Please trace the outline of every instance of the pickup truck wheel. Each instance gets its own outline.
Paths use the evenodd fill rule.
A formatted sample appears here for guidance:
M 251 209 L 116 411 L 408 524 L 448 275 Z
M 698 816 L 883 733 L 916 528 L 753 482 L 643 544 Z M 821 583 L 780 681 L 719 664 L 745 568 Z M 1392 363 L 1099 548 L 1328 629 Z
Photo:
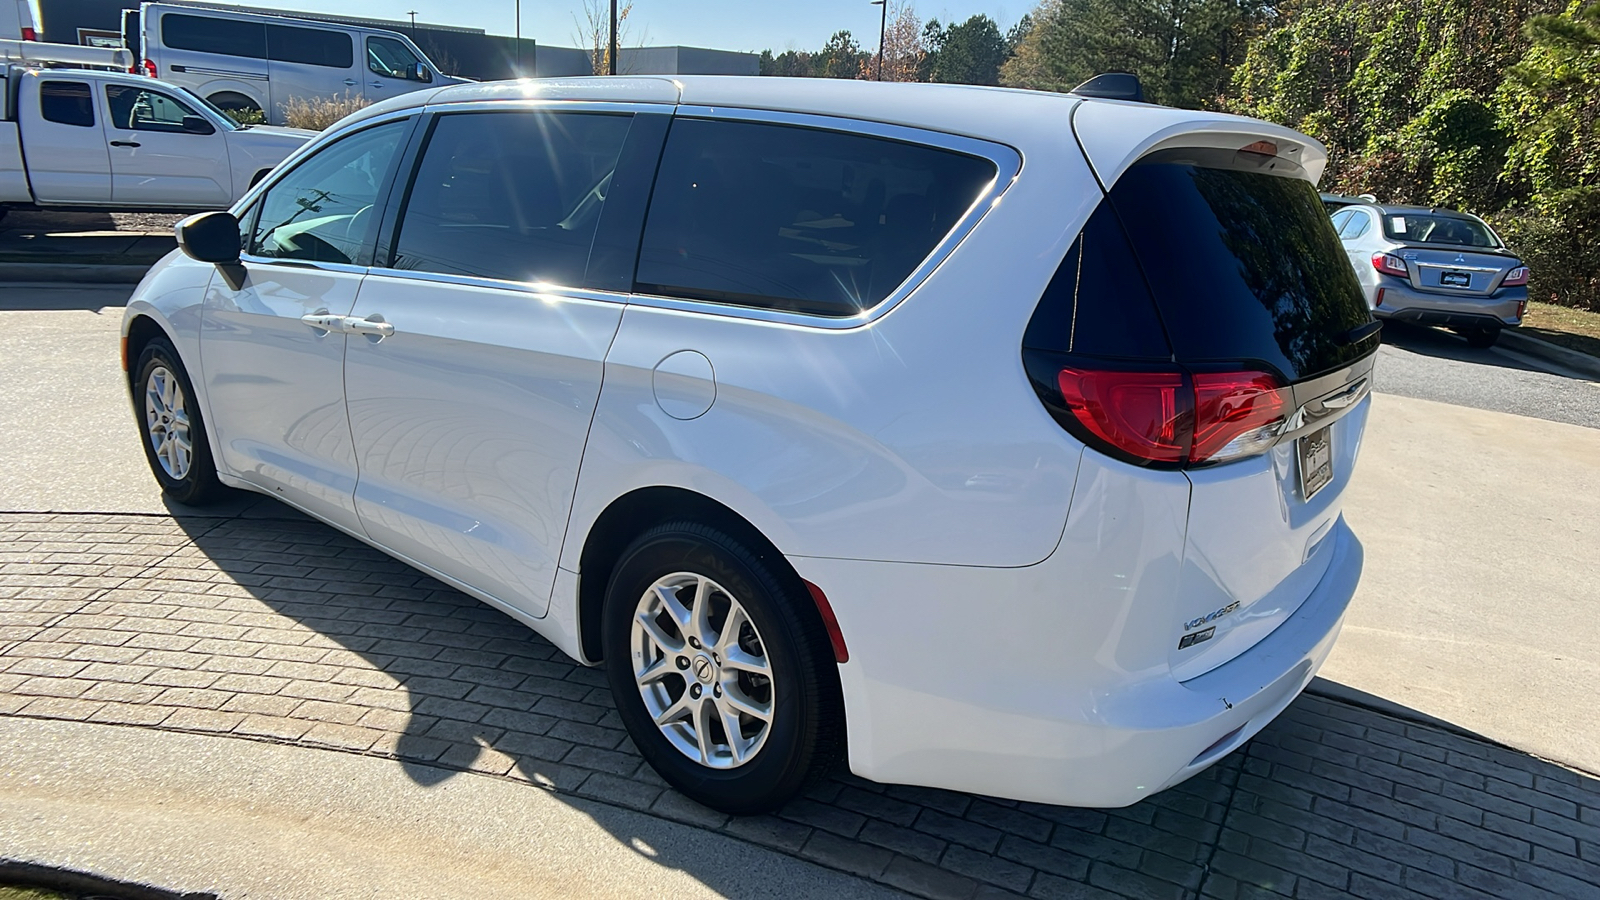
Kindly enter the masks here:
M 172 345 L 163 338 L 156 338 L 147 345 L 138 360 L 133 388 L 142 442 L 151 469 L 163 491 L 176 502 L 196 506 L 214 502 L 222 494 L 193 387 Z

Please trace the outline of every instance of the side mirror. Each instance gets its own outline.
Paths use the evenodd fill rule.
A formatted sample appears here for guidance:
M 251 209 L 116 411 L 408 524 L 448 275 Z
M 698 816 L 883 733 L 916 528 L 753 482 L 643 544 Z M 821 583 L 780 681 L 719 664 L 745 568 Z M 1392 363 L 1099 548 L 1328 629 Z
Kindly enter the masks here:
M 187 133 L 199 135 L 209 135 L 214 133 L 216 129 L 209 121 L 199 116 L 184 116 L 181 121 L 182 130 Z
M 431 83 L 432 79 L 432 73 L 424 63 L 419 62 L 414 65 L 411 75 L 413 80 L 424 83 Z
M 188 256 L 199 261 L 221 265 L 237 264 L 240 259 L 241 248 L 240 223 L 231 213 L 220 211 L 203 213 L 188 217 L 175 224 L 175 234 L 179 248 Z

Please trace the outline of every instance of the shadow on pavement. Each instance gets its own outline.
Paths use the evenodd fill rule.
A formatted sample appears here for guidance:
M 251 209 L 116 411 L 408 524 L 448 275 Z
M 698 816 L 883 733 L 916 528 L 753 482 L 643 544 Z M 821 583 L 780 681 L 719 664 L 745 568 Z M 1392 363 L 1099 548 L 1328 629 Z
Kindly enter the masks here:
M 1464 338 L 1446 330 L 1393 320 L 1383 320 L 1382 343 L 1415 353 L 1437 358 L 1531 372 L 1547 371 L 1522 362 L 1492 349 L 1476 349 L 1469 347 Z
M 732 820 L 677 796 L 642 762 L 621 727 L 600 670 L 580 667 L 515 621 L 325 526 L 301 517 L 178 518 L 194 548 L 174 556 L 140 593 L 171 590 L 174 576 L 206 582 L 183 589 L 228 595 L 223 616 L 193 667 L 234 673 L 211 686 L 238 692 L 222 709 L 255 709 L 231 733 L 336 747 L 395 758 L 414 781 L 430 786 L 471 770 L 650 812 L 732 835 L 928 897 L 1031 895 L 1035 897 L 1437 896 L 1571 897 L 1600 896 L 1600 780 L 1410 715 L 1399 718 L 1322 696 L 1306 695 L 1247 745 L 1191 781 L 1123 810 L 1072 809 L 870 782 L 838 772 L 775 815 Z M 701 878 L 692 858 L 657 860 Z M 738 896 L 740 884 L 707 882 L 710 888 Z

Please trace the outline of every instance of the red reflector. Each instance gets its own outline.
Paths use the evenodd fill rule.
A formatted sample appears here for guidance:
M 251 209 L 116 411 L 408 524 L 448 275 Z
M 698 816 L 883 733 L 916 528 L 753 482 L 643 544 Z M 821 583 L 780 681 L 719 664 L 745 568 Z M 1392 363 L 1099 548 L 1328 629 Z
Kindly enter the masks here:
M 1255 453 L 1276 439 L 1277 431 L 1269 427 L 1282 421 L 1283 403 L 1275 377 L 1264 373 L 1242 372 L 1238 373 L 1201 373 L 1193 376 L 1195 395 L 1195 432 L 1189 459 L 1193 462 L 1202 462 L 1218 455 L 1228 458 Z
M 1528 302 L 1529 301 L 1519 301 L 1515 316 L 1519 321 L 1524 318 Z
M 1192 400 L 1182 372 L 1130 372 L 1063 368 L 1058 375 L 1058 385 L 1066 406 L 1080 423 L 1096 436 L 1122 451 L 1140 458 L 1160 462 L 1181 462 L 1189 449 L 1190 431 L 1187 420 L 1192 410 Z
M 1530 276 L 1530 269 L 1526 266 L 1520 266 L 1510 271 L 1502 282 L 1502 286 L 1522 286 L 1528 283 Z
M 1382 306 L 1383 304 L 1384 294 L 1387 288 L 1379 288 L 1376 295 L 1375 302 L 1375 306 Z
M 38 36 L 36 30 L 32 27 L 24 26 L 21 30 L 21 39 L 24 41 L 38 41 Z
M 820 588 L 808 581 L 804 582 L 821 616 L 837 662 L 842 664 L 849 661 L 849 654 L 839 624 L 828 600 Z
M 1276 156 L 1278 152 L 1278 147 L 1273 141 L 1260 140 L 1241 148 L 1240 152 L 1251 153 L 1270 156 Z
M 1404 260 L 1390 254 L 1380 252 L 1372 254 L 1371 263 L 1378 272 L 1404 278 L 1409 278 L 1409 271 Z

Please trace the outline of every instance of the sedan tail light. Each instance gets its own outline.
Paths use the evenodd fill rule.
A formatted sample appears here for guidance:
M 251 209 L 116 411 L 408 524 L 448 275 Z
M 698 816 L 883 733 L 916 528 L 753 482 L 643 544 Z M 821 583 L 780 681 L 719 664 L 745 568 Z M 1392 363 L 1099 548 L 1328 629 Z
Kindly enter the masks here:
M 1285 403 L 1278 378 L 1268 373 L 1249 371 L 1191 373 L 1179 368 L 1128 370 L 1071 365 L 1058 367 L 1054 381 L 1059 394 L 1046 400 L 1058 402 L 1065 415 L 1063 423 L 1091 445 L 1137 464 L 1174 465 L 1216 463 L 1262 453 L 1275 443 L 1285 422 Z
M 1409 271 L 1404 260 L 1391 254 L 1379 252 L 1372 255 L 1371 260 L 1372 265 L 1378 272 L 1403 278 L 1409 278 Z
M 1528 283 L 1530 275 L 1530 269 L 1526 266 L 1518 266 L 1510 271 L 1501 283 L 1502 287 L 1517 286 L 1522 286 Z

